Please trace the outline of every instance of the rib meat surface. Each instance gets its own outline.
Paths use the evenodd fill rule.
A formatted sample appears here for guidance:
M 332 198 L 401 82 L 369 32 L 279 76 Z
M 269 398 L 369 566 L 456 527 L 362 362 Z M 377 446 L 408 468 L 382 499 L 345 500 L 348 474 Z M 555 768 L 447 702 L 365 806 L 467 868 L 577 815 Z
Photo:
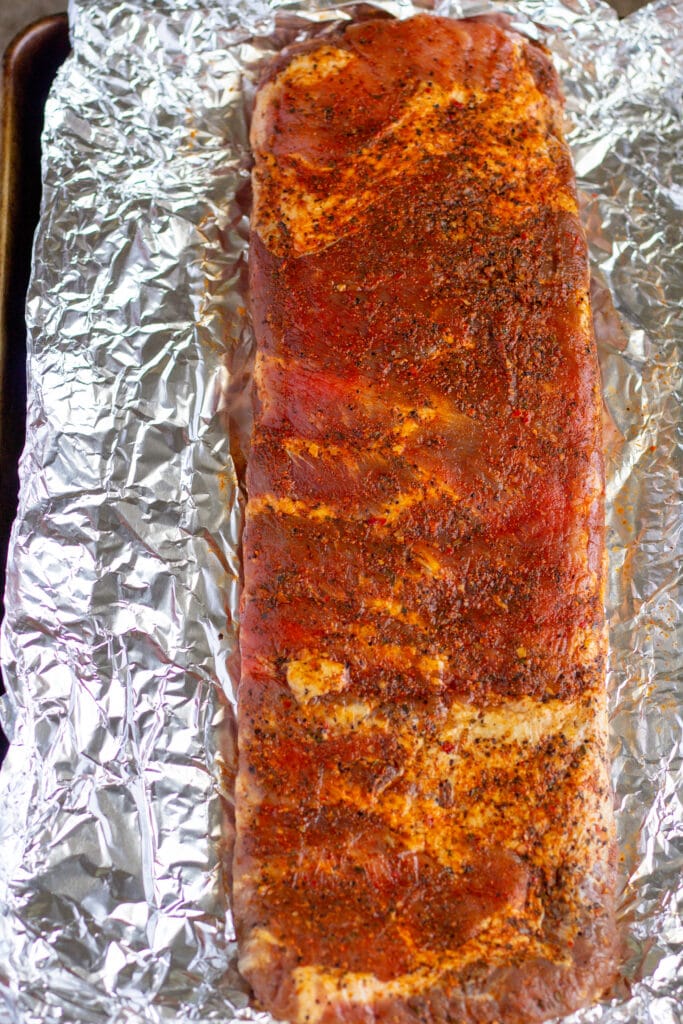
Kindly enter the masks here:
M 614 973 L 614 830 L 608 767 L 605 683 L 603 475 L 599 378 L 590 312 L 588 265 L 556 74 L 543 48 L 494 22 L 419 16 L 406 21 L 376 20 L 352 25 L 343 33 L 295 46 L 276 60 L 258 91 L 252 129 L 255 198 L 250 255 L 251 305 L 257 340 L 254 437 L 247 468 L 234 901 L 242 970 L 262 1007 L 295 1023 L 533 1022 L 598 999 Z

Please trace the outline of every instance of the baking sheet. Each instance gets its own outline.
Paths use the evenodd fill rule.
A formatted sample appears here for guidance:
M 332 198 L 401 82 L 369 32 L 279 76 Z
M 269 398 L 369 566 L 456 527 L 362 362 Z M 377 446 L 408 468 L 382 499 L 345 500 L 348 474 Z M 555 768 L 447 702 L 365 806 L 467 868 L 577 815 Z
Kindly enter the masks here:
M 0 777 L 0 991 L 7 1020 L 76 1022 L 263 1021 L 236 972 L 234 936 L 224 897 L 229 839 L 241 494 L 237 476 L 248 439 L 250 333 L 245 299 L 249 185 L 248 112 L 261 63 L 301 33 L 322 32 L 366 9 L 318 2 L 79 0 L 70 7 L 74 53 L 59 73 L 46 113 L 43 206 L 29 300 L 29 406 L 19 514 L 12 541 L 2 652 L 8 691 L 1 713 L 13 745 Z M 594 303 L 606 404 L 613 764 L 622 865 L 621 915 L 626 945 L 623 978 L 608 1000 L 568 1020 L 673 1024 L 683 1016 L 681 689 L 676 572 L 681 553 L 680 448 L 676 447 L 683 258 L 681 240 L 683 7 L 657 2 L 620 23 L 609 6 L 589 0 L 525 0 L 515 5 L 449 0 L 435 9 L 451 16 L 508 9 L 516 26 L 548 43 L 562 75 L 594 271 Z M 405 18 L 420 5 L 379 0 L 371 6 Z

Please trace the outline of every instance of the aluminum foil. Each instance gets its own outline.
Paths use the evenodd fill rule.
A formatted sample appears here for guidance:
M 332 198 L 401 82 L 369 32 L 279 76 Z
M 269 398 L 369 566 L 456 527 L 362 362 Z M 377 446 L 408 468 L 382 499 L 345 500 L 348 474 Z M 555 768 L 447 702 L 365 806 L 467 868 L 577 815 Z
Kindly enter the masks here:
M 264 1021 L 236 973 L 234 936 L 224 894 L 228 883 L 240 522 L 244 500 L 238 481 L 248 437 L 250 331 L 244 308 L 249 190 L 248 111 L 261 64 L 283 44 L 306 32 L 323 32 L 357 11 L 321 0 L 76 0 L 70 10 L 74 53 L 59 74 L 47 106 L 44 146 L 44 195 L 28 304 L 29 352 L 28 440 L 22 463 L 20 508 L 11 547 L 2 651 L 7 693 L 1 715 L 12 744 L 0 781 L 0 1020 L 67 1024 Z M 682 691 L 676 645 L 676 565 L 681 552 L 676 435 L 683 263 L 681 235 L 683 7 L 659 1 L 622 22 L 599 0 L 523 0 L 509 8 L 515 25 L 549 44 L 564 80 L 570 129 L 594 268 L 594 304 L 606 403 L 613 763 L 622 866 L 623 977 L 606 1002 L 572 1016 L 572 1022 L 675 1024 L 683 1019 L 683 880 Z M 492 9 L 493 1 L 438 0 L 437 12 L 456 16 Z M 418 4 L 375 0 L 372 6 L 406 18 Z

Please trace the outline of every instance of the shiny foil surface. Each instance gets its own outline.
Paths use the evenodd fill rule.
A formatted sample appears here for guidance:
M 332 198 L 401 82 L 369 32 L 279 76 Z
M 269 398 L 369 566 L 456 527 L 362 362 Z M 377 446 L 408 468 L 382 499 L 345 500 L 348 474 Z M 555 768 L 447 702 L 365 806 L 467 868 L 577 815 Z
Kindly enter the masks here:
M 58 75 L 45 115 L 43 204 L 27 310 L 29 337 L 28 437 L 22 463 L 20 507 L 10 553 L 2 655 L 7 692 L 1 713 L 12 747 L 0 775 L 0 1021 L 74 1024 L 265 1021 L 237 974 L 234 935 L 225 896 L 229 875 L 242 493 L 239 481 L 248 442 L 251 336 L 246 310 L 249 179 L 248 115 L 260 67 L 282 45 L 374 7 L 407 18 L 417 5 L 383 0 L 357 8 L 316 0 L 76 0 L 70 11 L 74 52 Z M 683 1019 L 683 711 L 676 574 L 681 555 L 680 448 L 676 449 L 683 284 L 683 6 L 659 1 L 622 21 L 599 0 L 524 0 L 515 4 L 442 0 L 435 9 L 450 16 L 509 9 L 514 25 L 548 44 L 564 81 L 569 127 L 594 271 L 594 312 L 604 383 L 607 469 L 613 771 L 621 854 L 622 979 L 604 1002 L 565 1019 L 575 1022 L 676 1024 Z

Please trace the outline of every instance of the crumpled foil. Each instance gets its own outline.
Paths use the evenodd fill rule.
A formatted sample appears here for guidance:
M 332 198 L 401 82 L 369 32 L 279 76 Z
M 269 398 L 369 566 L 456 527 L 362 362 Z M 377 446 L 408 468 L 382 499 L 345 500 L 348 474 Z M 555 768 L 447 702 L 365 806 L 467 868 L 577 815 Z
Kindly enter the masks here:
M 2 655 L 7 691 L 2 714 L 12 745 L 0 779 L 0 1020 L 67 1024 L 265 1021 L 236 972 L 234 935 L 224 893 L 228 881 L 240 523 L 244 499 L 238 479 L 248 438 L 250 332 L 245 297 L 249 188 L 248 113 L 262 61 L 290 40 L 375 7 L 405 18 L 418 4 L 381 0 L 355 8 L 314 0 L 76 0 L 70 11 L 74 53 L 58 75 L 45 115 L 43 204 L 27 312 L 29 331 L 28 440 L 21 467 L 21 499 L 10 556 Z M 606 1001 L 566 1019 L 575 1022 L 675 1024 L 683 1019 L 683 874 L 682 697 L 676 659 L 676 564 L 681 553 L 675 392 L 681 378 L 675 336 L 683 300 L 682 165 L 683 6 L 659 1 L 622 21 L 599 0 L 523 0 L 508 7 L 515 25 L 550 46 L 566 86 L 568 119 L 594 268 L 594 303 L 606 407 L 613 770 L 621 855 L 621 917 L 625 942 L 623 977 Z M 436 11 L 456 16 L 490 10 L 495 1 L 438 0 Z

